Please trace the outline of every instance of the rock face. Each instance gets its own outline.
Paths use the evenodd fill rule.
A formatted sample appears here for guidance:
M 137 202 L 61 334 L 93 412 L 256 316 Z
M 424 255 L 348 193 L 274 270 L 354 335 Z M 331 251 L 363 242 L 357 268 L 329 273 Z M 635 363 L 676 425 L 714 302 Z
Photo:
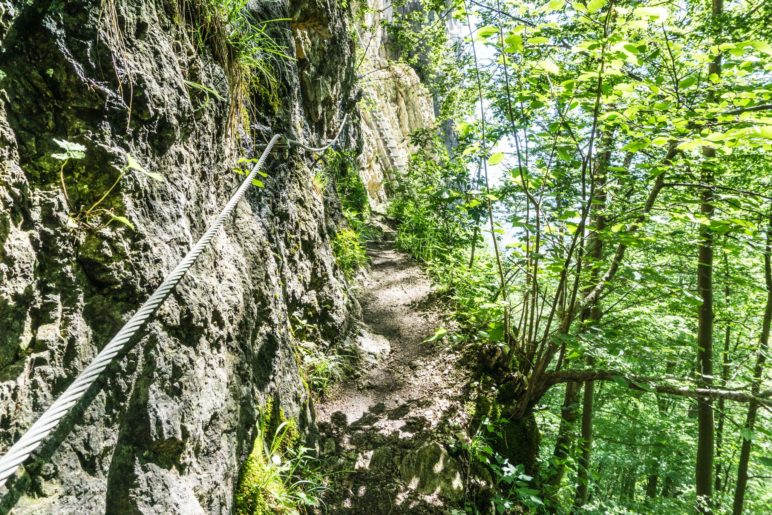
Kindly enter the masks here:
M 391 20 L 393 14 L 391 2 L 387 0 L 368 0 L 369 10 L 363 17 L 362 29 L 358 37 L 364 50 L 358 70 L 364 95 L 361 107 L 362 120 L 363 150 L 360 156 L 360 171 L 373 207 L 379 208 L 387 201 L 388 182 L 397 180 L 400 172 L 406 168 L 411 147 L 408 135 L 419 129 L 428 128 L 434 125 L 434 111 L 431 95 L 414 70 L 405 64 L 392 62 L 388 55 L 387 34 L 381 23 Z
M 6 449 L 65 388 L 157 286 L 203 232 L 240 182 L 232 167 L 245 150 L 235 135 L 247 125 L 258 144 L 276 130 L 316 144 L 334 135 L 354 93 L 355 63 L 350 14 L 329 0 L 294 0 L 248 4 L 256 20 L 292 18 L 272 25 L 268 32 L 297 60 L 279 59 L 277 109 L 258 98 L 247 122 L 228 107 L 229 74 L 194 15 L 193 1 L 85 0 L 67 2 L 0 0 L 0 449 Z M 263 189 L 253 188 L 228 224 L 148 325 L 141 340 L 108 370 L 104 377 L 18 478 L 1 490 L 0 509 L 23 513 L 230 513 L 239 469 L 251 448 L 258 407 L 270 394 L 276 407 L 308 427 L 314 420 L 294 355 L 290 327 L 293 316 L 314 322 L 319 340 L 332 348 L 348 336 L 358 309 L 336 264 L 330 246 L 341 209 L 333 192 L 313 189 L 312 155 L 294 148 L 275 151 L 268 161 Z M 386 128 L 396 140 L 430 120 L 423 97 L 410 95 L 418 79 L 407 68 L 391 67 L 382 86 L 368 90 L 388 107 Z M 361 158 L 374 202 L 384 201 L 383 179 L 397 163 L 370 112 L 353 110 L 343 138 L 345 146 L 364 148 Z M 82 159 L 56 160 L 51 154 L 63 152 L 53 138 L 85 146 Z M 92 206 L 116 182 L 94 216 L 74 223 L 71 216 Z M 116 181 L 130 155 L 163 183 L 130 168 Z

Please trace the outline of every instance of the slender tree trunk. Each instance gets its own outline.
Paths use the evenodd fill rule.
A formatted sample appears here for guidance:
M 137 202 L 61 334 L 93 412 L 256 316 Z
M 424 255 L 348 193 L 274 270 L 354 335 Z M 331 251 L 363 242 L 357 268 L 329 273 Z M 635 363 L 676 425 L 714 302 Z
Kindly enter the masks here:
M 633 469 L 626 469 L 624 473 L 623 478 L 620 495 L 620 503 L 629 503 L 635 501 L 636 476 Z
M 713 380 L 713 256 L 714 238 L 709 223 L 702 223 L 699 230 L 700 239 L 697 272 L 697 285 L 702 302 L 699 312 L 697 343 L 698 347 L 697 357 L 701 386 L 711 388 Z M 711 513 L 711 506 L 713 490 L 714 444 L 714 417 L 712 399 L 702 397 L 698 402 L 698 434 L 696 468 L 696 490 L 697 498 L 696 509 L 698 513 Z M 714 212 L 714 193 L 712 188 L 715 180 L 716 152 L 714 148 L 704 146 L 703 153 L 705 161 L 702 171 L 702 181 L 707 187 L 701 188 L 700 208 L 702 216 L 708 221 L 712 219 Z M 723 10 L 723 0 L 712 0 L 712 19 L 715 28 Z M 721 57 L 719 53 L 709 65 L 709 74 L 720 74 L 721 64 Z
M 575 507 L 578 508 L 584 505 L 588 501 L 589 481 L 589 472 L 591 457 L 591 453 L 593 434 L 592 430 L 593 418 L 594 382 L 590 381 L 585 383 L 584 387 L 582 421 L 580 449 L 578 464 L 576 493 L 575 498 Z
M 700 239 L 697 272 L 697 285 L 702 302 L 699 311 L 697 342 L 698 348 L 697 354 L 700 386 L 710 388 L 713 382 L 713 290 L 713 234 L 708 224 L 700 224 Z M 699 398 L 698 403 L 698 433 L 696 469 L 697 512 L 710 514 L 713 482 L 714 430 L 713 403 L 710 398 Z M 709 188 L 703 188 L 701 195 L 701 212 L 703 217 L 710 220 L 713 214 L 713 191 Z M 714 180 L 712 167 L 714 163 L 710 162 L 705 165 L 702 177 L 703 183 L 712 185 Z M 715 158 L 714 149 L 704 149 L 705 157 L 711 160 Z
M 659 477 L 656 471 L 647 475 L 646 498 L 652 499 L 657 496 L 658 482 Z M 655 462 L 652 466 L 656 466 Z
M 590 224 L 594 228 L 588 237 L 587 250 L 587 255 L 590 271 L 589 288 L 584 291 L 585 296 L 599 279 L 604 247 L 601 235 L 606 227 L 606 218 L 605 213 L 607 201 L 606 185 L 608 167 L 610 163 L 613 143 L 613 131 L 606 131 L 601 138 L 601 146 L 594 176 L 596 194 L 591 205 L 590 218 Z M 576 492 L 574 505 L 576 509 L 587 503 L 589 488 L 589 470 L 590 466 L 593 434 L 593 416 L 594 384 L 591 380 L 584 384 L 581 436 L 579 451 Z M 582 311 L 582 318 L 584 323 L 583 327 L 588 327 L 596 324 L 600 321 L 602 314 L 599 303 L 596 299 Z M 588 358 L 588 364 L 592 366 L 592 360 Z
M 716 461 L 714 486 L 716 492 L 722 491 L 723 487 L 721 475 L 722 471 L 720 462 L 723 450 L 723 437 L 725 422 L 725 399 L 719 399 L 718 404 L 718 422 L 716 432 Z M 726 385 L 728 379 L 729 369 L 729 345 L 731 334 L 731 326 L 728 322 L 725 329 L 721 377 L 722 386 Z
M 725 399 L 719 399 L 718 404 L 718 423 L 716 433 L 716 461 L 714 487 L 716 493 L 722 492 L 724 486 L 722 482 L 722 467 L 721 460 L 723 449 L 723 437 L 725 421 Z M 722 387 L 726 387 L 729 375 L 731 330 L 731 323 L 728 315 L 725 323 L 724 340 L 722 356 L 721 383 Z M 724 300 L 725 310 L 728 312 L 730 293 L 730 274 L 728 261 L 728 257 L 724 253 Z
M 770 328 L 772 324 L 772 208 L 771 205 L 768 224 L 764 262 L 765 280 L 767 292 L 767 297 L 760 338 L 759 347 L 757 351 L 756 362 L 754 369 L 754 381 L 752 385 L 752 393 L 757 396 L 760 391 L 764 372 L 766 355 L 769 350 Z M 748 477 L 748 468 L 752 441 L 744 435 L 741 449 L 733 507 L 733 514 L 738 515 L 742 513 Z M 758 403 L 750 401 L 744 429 L 750 437 L 754 429 L 758 407 Z
M 547 496 L 554 501 L 565 471 L 565 463 L 570 450 L 573 438 L 573 430 L 578 414 L 578 396 L 580 384 L 576 382 L 566 383 L 563 405 L 561 409 L 561 420 L 553 452 L 553 456 L 552 465 L 547 476 L 543 482 Z

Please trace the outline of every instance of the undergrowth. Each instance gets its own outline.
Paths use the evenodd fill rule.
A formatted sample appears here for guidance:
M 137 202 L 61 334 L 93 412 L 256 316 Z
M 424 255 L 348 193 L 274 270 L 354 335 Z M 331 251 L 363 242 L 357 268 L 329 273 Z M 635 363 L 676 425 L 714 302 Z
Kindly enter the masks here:
M 333 238 L 333 249 L 336 261 L 347 279 L 351 279 L 356 275 L 357 271 L 368 263 L 368 259 L 365 247 L 367 241 L 377 236 L 377 231 L 369 224 L 370 212 L 368 193 L 356 167 L 354 154 L 350 151 L 331 151 L 327 153 L 326 165 L 322 171 L 314 178 L 314 188 L 327 187 L 328 182 L 333 184 L 342 209 L 343 218 L 341 226 Z
M 464 465 L 467 482 L 466 490 L 469 496 L 466 507 L 466 513 L 519 513 L 524 511 L 530 513 L 539 513 L 543 503 L 534 478 L 526 473 L 522 464 L 514 464 L 495 450 L 495 440 L 502 437 L 498 421 L 484 417 L 475 433 L 467 439 L 455 439 L 450 442 L 451 447 L 458 452 Z
M 333 251 L 338 265 L 347 279 L 352 279 L 358 270 L 366 264 L 368 260 L 365 248 L 359 233 L 353 229 L 349 228 L 342 228 L 336 234 L 333 241 Z
M 353 353 L 337 352 L 331 354 L 325 352 L 317 345 L 311 342 L 301 341 L 297 347 L 300 357 L 300 362 L 308 387 L 314 392 L 322 397 L 326 395 L 333 384 L 339 382 L 352 373 L 356 359 Z
M 311 391 L 321 396 L 326 395 L 330 386 L 351 374 L 356 367 L 358 356 L 352 349 L 348 351 L 340 347 L 328 348 L 320 344 L 324 339 L 316 325 L 297 315 L 292 315 L 290 329 L 293 339 L 297 342 L 295 358 L 305 385 Z
M 252 450 L 242 468 L 236 494 L 235 514 L 240 515 L 265 515 L 279 513 L 299 513 L 307 508 L 319 506 L 322 492 L 325 488 L 324 478 L 321 476 L 314 458 L 310 454 L 310 449 L 300 445 L 301 438 L 295 421 L 284 417 L 280 409 L 278 416 L 274 415 L 273 402 L 269 400 L 260 411 Z

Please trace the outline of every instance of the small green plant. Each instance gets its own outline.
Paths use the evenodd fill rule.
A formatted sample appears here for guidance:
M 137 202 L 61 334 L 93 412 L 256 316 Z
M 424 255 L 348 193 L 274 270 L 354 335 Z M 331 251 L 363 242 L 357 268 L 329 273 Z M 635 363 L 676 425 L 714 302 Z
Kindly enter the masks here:
M 227 73 L 230 102 L 229 120 L 231 128 L 235 128 L 238 121 L 248 122 L 248 113 L 254 97 L 277 110 L 280 103 L 279 80 L 275 71 L 278 64 L 294 58 L 287 54 L 287 49 L 269 33 L 272 24 L 288 21 L 290 19 L 255 20 L 251 10 L 247 8 L 248 0 L 186 0 L 180 4 L 180 17 L 191 28 L 199 48 L 209 48 Z M 189 80 L 189 86 L 206 91 L 196 83 Z
M 323 195 L 329 183 L 329 178 L 324 171 L 319 171 L 313 176 L 312 182 L 314 189 L 319 195 Z
M 326 395 L 332 385 L 341 380 L 351 373 L 355 356 L 350 353 L 326 353 L 313 342 L 301 341 L 297 347 L 299 355 L 301 368 L 305 374 L 309 389 L 322 396 Z
M 365 249 L 359 234 L 354 230 L 350 228 L 342 228 L 337 233 L 333 241 L 333 250 L 338 264 L 347 279 L 352 279 L 358 269 L 365 265 L 368 259 Z
M 134 226 L 126 217 L 116 214 L 113 210 L 100 207 L 120 182 L 126 173 L 131 170 L 141 173 L 149 178 L 159 182 L 164 180 L 160 174 L 145 170 L 133 156 L 126 154 L 126 164 L 120 168 L 118 176 L 109 188 L 94 202 L 89 207 L 81 206 L 76 209 L 72 202 L 68 192 L 65 180 L 65 169 L 68 163 L 73 160 L 80 160 L 85 158 L 86 147 L 80 144 L 58 139 L 53 140 L 63 151 L 51 154 L 52 159 L 61 161 L 59 172 L 60 185 L 67 204 L 70 210 L 70 218 L 77 224 L 94 227 L 93 220 L 106 216 L 109 218 L 105 225 L 115 221 L 128 226 L 133 230 Z
M 240 158 L 237 162 L 237 164 L 242 166 L 237 166 L 233 168 L 234 173 L 245 176 L 249 174 L 251 170 L 252 166 L 260 160 L 256 158 Z M 258 179 L 252 179 L 252 185 L 259 188 L 264 188 L 264 182 Z M 258 169 L 257 175 L 263 178 L 267 178 L 268 174 Z
M 325 176 L 332 180 L 344 211 L 350 222 L 354 219 L 364 224 L 370 214 L 368 193 L 356 167 L 355 155 L 351 152 L 330 151 L 327 155 L 327 164 L 323 172 Z
M 498 423 L 485 417 L 482 422 L 480 430 L 476 432 L 468 442 L 454 442 L 454 446 L 459 448 L 469 463 L 471 471 L 487 470 L 485 476 L 491 479 L 494 494 L 491 500 L 493 510 L 497 513 L 512 513 L 525 508 L 530 512 L 537 511 L 544 504 L 540 497 L 541 493 L 538 489 L 533 488 L 534 478 L 525 473 L 523 464 L 514 465 L 493 449 L 489 442 L 491 437 L 501 437 L 497 433 Z
M 264 515 L 280 513 L 297 513 L 305 507 L 314 507 L 320 504 L 320 497 L 325 488 L 323 478 L 317 470 L 309 449 L 298 444 L 299 436 L 295 420 L 283 420 L 280 411 L 278 427 L 272 429 L 272 402 L 268 402 L 265 407 L 259 414 L 257 429 L 252 451 L 243 466 L 237 490 L 235 512 L 239 515 Z

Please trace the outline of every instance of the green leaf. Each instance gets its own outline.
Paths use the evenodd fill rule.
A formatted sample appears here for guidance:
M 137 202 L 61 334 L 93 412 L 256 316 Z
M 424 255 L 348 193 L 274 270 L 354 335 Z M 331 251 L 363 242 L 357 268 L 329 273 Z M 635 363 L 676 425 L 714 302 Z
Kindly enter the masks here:
M 631 44 L 632 43 L 628 43 L 623 45 L 623 48 L 629 52 L 637 55 L 640 51 L 637 45 Z
M 510 34 L 506 36 L 504 40 L 505 44 L 504 51 L 508 53 L 515 53 L 522 52 L 524 48 L 523 42 L 523 38 L 521 34 L 510 33 Z
M 161 174 L 154 172 L 150 172 L 145 169 L 132 155 L 126 153 L 127 163 L 126 167 L 139 172 L 156 181 L 161 182 L 165 180 Z
M 686 89 L 693 85 L 697 82 L 697 77 L 695 76 L 689 76 L 679 81 L 679 88 L 682 89 Z
M 588 4 L 587 3 L 587 8 L 588 12 L 593 13 L 598 11 L 604 7 L 608 1 L 604 0 L 590 0 Z
M 548 38 L 539 36 L 535 37 L 529 38 L 528 43 L 534 45 L 538 45 L 547 44 L 550 42 Z
M 478 29 L 476 35 L 476 39 L 481 40 L 487 38 L 495 34 L 499 33 L 499 29 L 494 26 L 485 26 Z
M 261 181 L 257 179 L 253 179 L 251 184 L 259 188 L 264 188 L 264 183 Z
M 447 329 L 443 328 L 438 328 L 440 329 L 437 329 L 433 336 L 430 337 L 424 340 L 424 343 L 428 343 L 436 341 L 441 339 L 445 336 L 446 336 L 448 332 Z
M 127 164 L 126 166 L 130 169 L 138 171 L 143 173 L 147 173 L 146 171 L 141 165 L 132 155 L 128 154 L 126 156 L 127 160 Z
M 637 141 L 633 141 L 624 146 L 623 150 L 631 152 L 636 152 L 645 148 L 650 144 L 648 140 L 639 140 Z
M 76 159 L 83 159 L 85 156 L 86 147 L 80 144 L 54 138 L 53 141 L 65 152 L 61 153 L 57 153 L 50 155 L 55 159 L 61 160 Z
M 548 8 L 553 11 L 562 9 L 565 5 L 565 0 L 551 0 L 548 4 Z
M 488 164 L 491 165 L 496 165 L 502 162 L 505 156 L 506 155 L 502 152 L 498 152 L 491 155 L 491 156 L 488 160 Z
M 115 221 L 127 226 L 128 227 L 132 230 L 136 230 L 134 225 L 131 223 L 129 219 L 123 216 L 113 215 L 111 215 L 111 219 L 110 222 L 111 222 Z

